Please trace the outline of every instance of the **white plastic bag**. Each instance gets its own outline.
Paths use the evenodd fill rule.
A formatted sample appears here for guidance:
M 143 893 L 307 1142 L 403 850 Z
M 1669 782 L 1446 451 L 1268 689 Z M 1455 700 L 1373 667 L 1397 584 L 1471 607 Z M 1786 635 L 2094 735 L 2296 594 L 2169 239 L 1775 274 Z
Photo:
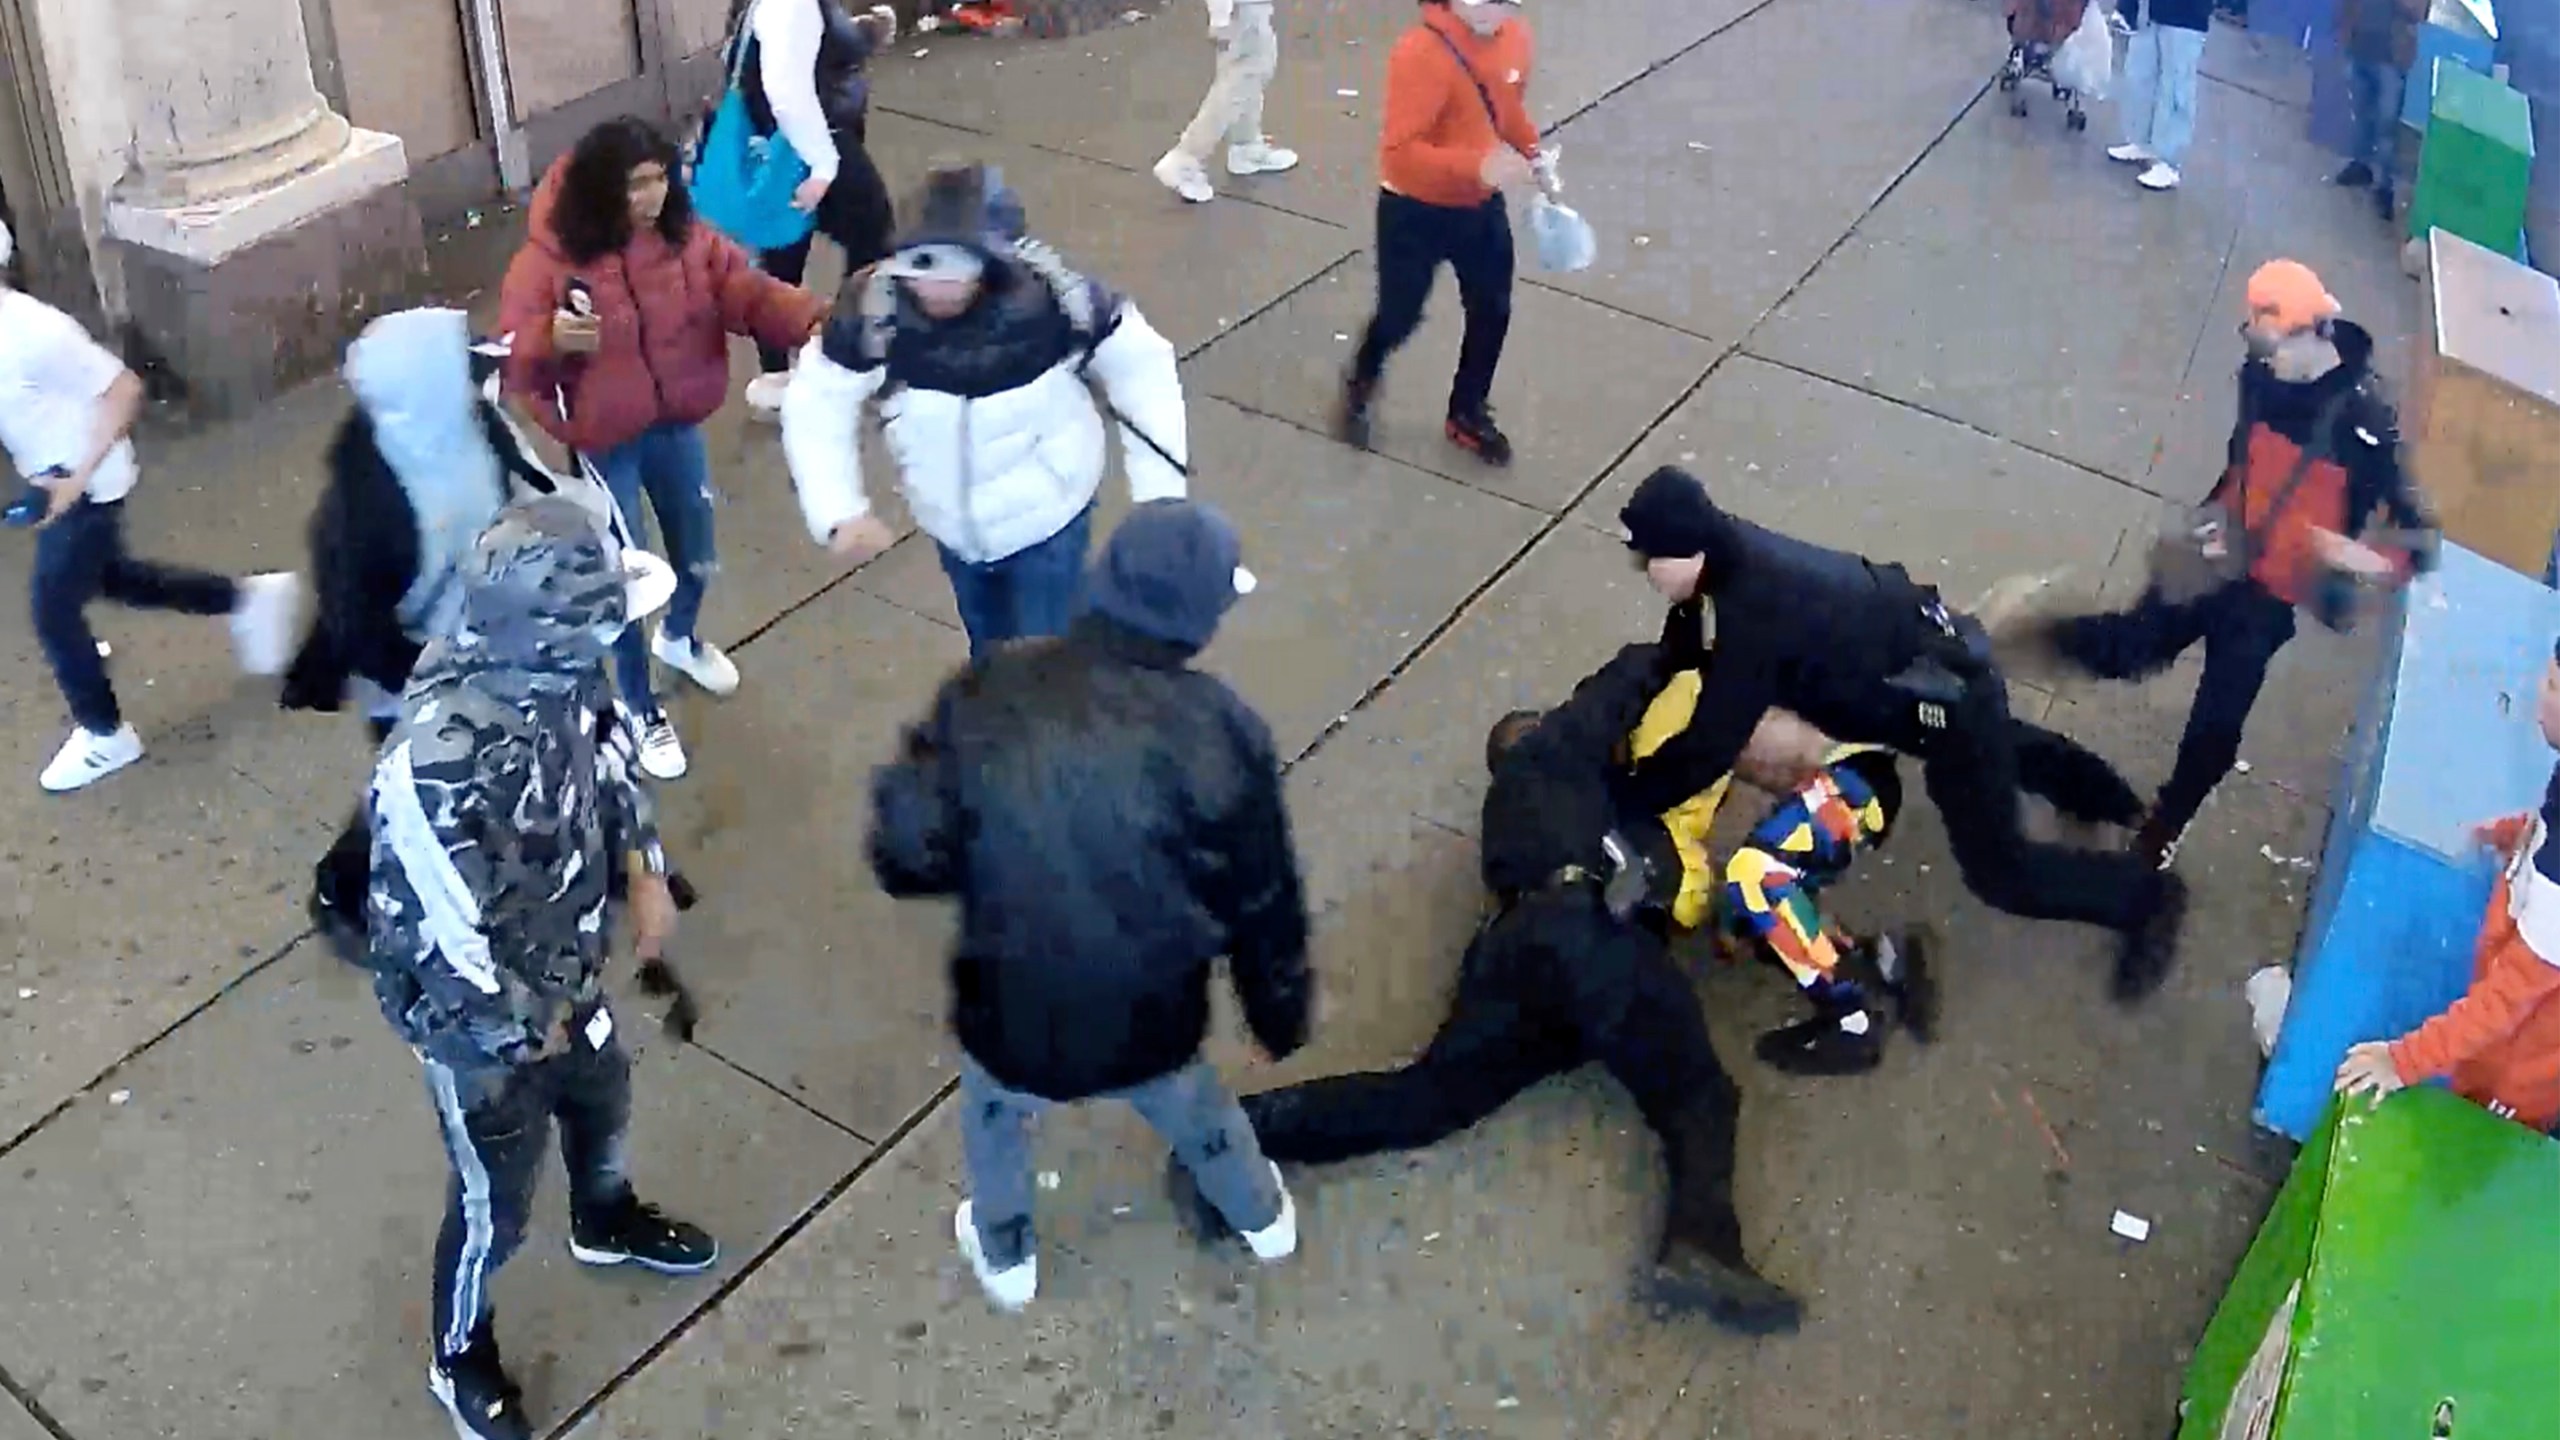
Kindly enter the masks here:
M 1596 238 L 1590 226 L 1578 213 L 1542 193 L 1531 200 L 1527 217 L 1541 269 L 1556 272 L 1572 272 L 1587 269 L 1596 258 Z
M 2077 29 L 2055 50 L 2049 69 L 2057 86 L 2075 92 L 2083 101 L 2104 101 L 2110 91 L 2115 66 L 2114 39 L 2106 17 L 2113 7 L 2105 0 L 2089 0 Z

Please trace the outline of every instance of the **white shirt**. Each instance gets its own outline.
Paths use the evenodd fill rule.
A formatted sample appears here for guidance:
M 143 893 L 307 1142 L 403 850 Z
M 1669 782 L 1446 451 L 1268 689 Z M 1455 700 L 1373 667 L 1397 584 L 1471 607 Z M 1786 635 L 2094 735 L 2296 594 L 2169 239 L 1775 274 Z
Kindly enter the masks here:
M 22 292 L 0 286 L 0 442 L 21 477 L 30 478 L 51 468 L 74 469 L 87 458 L 96 433 L 99 405 L 108 390 L 126 373 L 126 365 L 99 344 L 70 316 Z M 87 497 L 101 503 L 122 500 L 134 487 L 138 472 L 131 440 L 120 440 L 88 479 Z
M 832 184 L 842 163 L 816 85 L 816 67 L 826 27 L 818 0 L 756 0 L 748 29 L 760 47 L 759 66 L 763 95 L 778 130 L 809 168 L 813 178 Z

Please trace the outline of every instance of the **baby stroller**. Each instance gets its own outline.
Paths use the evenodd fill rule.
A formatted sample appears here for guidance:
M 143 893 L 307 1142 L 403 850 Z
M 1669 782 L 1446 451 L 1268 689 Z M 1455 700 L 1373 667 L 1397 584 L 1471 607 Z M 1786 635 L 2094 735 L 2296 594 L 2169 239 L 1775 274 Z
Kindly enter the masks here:
M 2008 57 L 1998 77 L 1998 88 L 2010 97 L 2011 114 L 2024 117 L 2030 109 L 2021 84 L 2032 79 L 2050 85 L 2054 99 L 2065 106 L 2065 124 L 2073 131 L 2086 130 L 2087 116 L 2077 92 L 2056 81 L 2050 68 L 2056 50 L 2080 27 L 2089 0 L 2007 0 L 2006 17 L 2011 44 Z

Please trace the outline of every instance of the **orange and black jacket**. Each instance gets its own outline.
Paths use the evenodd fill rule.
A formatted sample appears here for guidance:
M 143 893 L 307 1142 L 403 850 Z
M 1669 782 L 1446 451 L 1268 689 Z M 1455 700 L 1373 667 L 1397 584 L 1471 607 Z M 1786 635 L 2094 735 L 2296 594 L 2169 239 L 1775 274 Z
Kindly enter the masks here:
M 2349 583 L 2317 564 L 2313 531 L 2323 529 L 2356 539 L 2379 510 L 2398 531 L 2432 531 L 2434 522 L 2400 466 L 2398 420 L 2371 373 L 2372 338 L 2362 328 L 2341 320 L 2332 332 L 2342 363 L 2313 382 L 2283 382 L 2261 361 L 2247 361 L 2240 372 L 2238 414 L 2223 473 L 2210 497 L 2242 513 L 2257 536 L 2250 578 L 2271 594 L 2334 624 L 2351 596 Z M 2287 496 L 2287 483 L 2325 416 L 2329 427 L 2326 449 Z M 2405 575 L 2431 563 L 2431 546 L 2382 545 Z

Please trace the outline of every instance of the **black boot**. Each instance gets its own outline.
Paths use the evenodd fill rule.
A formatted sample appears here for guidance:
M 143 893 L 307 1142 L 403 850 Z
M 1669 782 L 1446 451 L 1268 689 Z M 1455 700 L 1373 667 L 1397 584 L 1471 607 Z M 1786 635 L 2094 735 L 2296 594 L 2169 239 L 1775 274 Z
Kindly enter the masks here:
M 1936 936 L 1928 926 L 1911 926 L 1899 932 L 1883 934 L 1857 948 L 1861 963 L 1874 969 L 1874 982 L 1893 1003 L 1897 1019 L 1919 1044 L 1933 1041 L 1938 1013 L 1938 993 L 1930 962 Z
M 2363 160 L 2355 160 L 2350 162 L 2335 175 L 2332 183 L 2345 188 L 2363 188 L 2373 184 L 2375 179 L 2374 170 Z
M 1755 1044 L 1755 1052 L 1763 1062 L 1784 1073 L 1812 1077 L 1832 1077 L 1859 1074 L 1875 1069 L 1882 1061 L 1882 1020 L 1865 1006 L 1853 1006 L 1844 1010 L 1826 1009 L 1804 1020 L 1763 1033 Z M 1864 1029 L 1851 1030 L 1843 1024 L 1863 1023 Z
M 2389 223 L 2397 219 L 2396 191 L 2392 181 L 2386 179 L 2376 186 L 2373 196 L 2375 206 L 2380 218 Z
M 2184 822 L 2172 822 L 2155 809 L 2146 815 L 2137 829 L 2131 843 L 2132 851 L 2153 869 L 2164 872 L 2173 867 L 2186 826 Z
M 534 1432 L 524 1412 L 521 1389 L 505 1369 L 495 1341 L 491 1319 L 484 1316 L 473 1332 L 468 1348 L 456 1355 L 440 1357 L 431 1364 L 429 1383 L 431 1395 L 445 1409 L 458 1435 L 474 1440 L 531 1440 Z
M 1451 442 L 1491 467 L 1508 467 L 1513 459 L 1513 444 L 1495 423 L 1490 406 L 1478 406 L 1466 411 L 1453 410 L 1446 419 L 1445 432 Z
M 1671 1189 L 1663 1242 L 1646 1275 L 1646 1297 L 1657 1311 L 1704 1314 L 1719 1326 L 1745 1334 L 1760 1335 L 1795 1331 L 1801 1321 L 1802 1304 L 1791 1294 L 1759 1274 L 1743 1256 L 1740 1224 L 1731 1199 L 1737 1099 L 1728 1080 L 1718 1074 L 1719 1095 L 1697 1095 L 1684 1112 L 1656 1126 L 1664 1144 Z
M 341 962 L 360 967 L 368 963 L 366 903 L 370 877 L 370 836 L 361 813 L 342 832 L 330 850 L 315 866 L 312 892 L 307 904 L 307 913 L 324 944 Z
M 2162 870 L 2156 876 L 2157 889 L 2147 915 L 2122 935 L 2114 981 L 2114 995 L 2119 1003 L 2132 1004 L 2148 997 L 2163 984 L 2175 965 L 2179 940 L 2188 904 L 2188 891 L 2182 879 L 2172 871 Z
M 1335 436 L 1342 442 L 1362 450 L 1370 450 L 1373 437 L 1373 408 L 1378 381 L 1348 376 L 1344 381 L 1335 416 Z

